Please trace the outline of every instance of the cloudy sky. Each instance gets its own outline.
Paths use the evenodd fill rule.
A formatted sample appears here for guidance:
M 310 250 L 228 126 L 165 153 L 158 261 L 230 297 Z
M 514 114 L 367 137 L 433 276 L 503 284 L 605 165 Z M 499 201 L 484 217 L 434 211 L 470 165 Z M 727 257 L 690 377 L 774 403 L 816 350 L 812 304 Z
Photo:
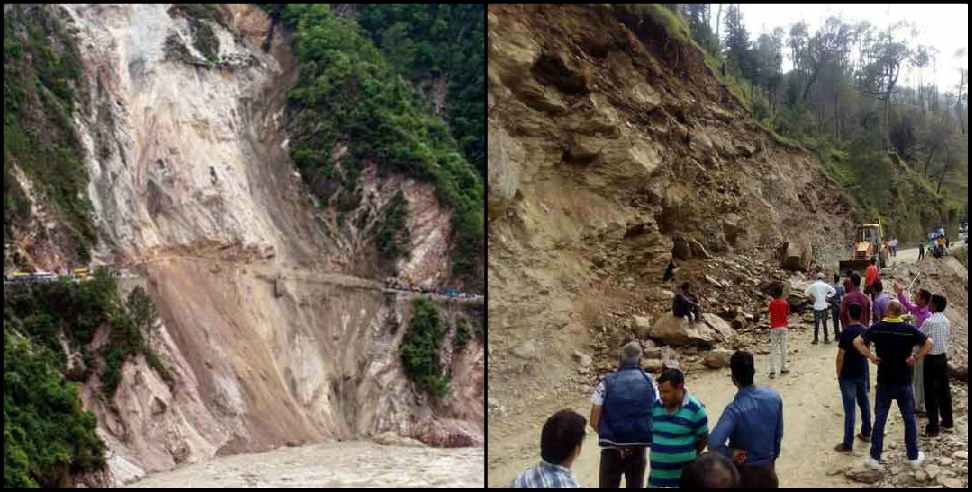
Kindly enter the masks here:
M 886 26 L 891 22 L 902 20 L 916 23 L 919 30 L 918 42 L 936 47 L 939 51 L 936 62 L 934 79 L 938 81 L 939 90 L 953 90 L 959 80 L 958 67 L 968 67 L 968 31 L 969 4 L 879 4 L 857 5 L 827 4 L 787 4 L 783 5 L 763 4 L 741 4 L 745 24 L 753 41 L 763 32 L 770 33 L 774 27 L 784 27 L 784 33 L 788 32 L 789 26 L 801 20 L 807 21 L 811 33 L 815 32 L 828 16 L 837 15 L 847 22 L 857 22 L 865 20 L 876 26 Z M 917 75 L 904 69 L 898 84 L 917 84 Z M 791 62 L 784 57 L 784 71 L 792 68 Z M 965 55 L 955 58 L 956 51 L 966 47 Z M 932 75 L 930 67 L 924 75 L 926 82 Z M 714 24 L 717 6 L 713 5 L 712 20 Z

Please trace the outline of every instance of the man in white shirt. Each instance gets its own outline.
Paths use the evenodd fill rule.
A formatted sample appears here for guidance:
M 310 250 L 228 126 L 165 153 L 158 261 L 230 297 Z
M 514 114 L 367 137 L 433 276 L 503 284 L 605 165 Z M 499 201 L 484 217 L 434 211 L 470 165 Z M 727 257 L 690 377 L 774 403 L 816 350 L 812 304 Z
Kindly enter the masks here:
M 827 325 L 829 306 L 827 298 L 836 294 L 835 289 L 824 281 L 824 277 L 823 273 L 817 273 L 816 277 L 816 281 L 805 290 L 805 295 L 810 296 L 814 299 L 814 339 L 812 344 L 818 344 L 818 330 L 822 324 L 825 341 L 824 344 L 829 344 Z

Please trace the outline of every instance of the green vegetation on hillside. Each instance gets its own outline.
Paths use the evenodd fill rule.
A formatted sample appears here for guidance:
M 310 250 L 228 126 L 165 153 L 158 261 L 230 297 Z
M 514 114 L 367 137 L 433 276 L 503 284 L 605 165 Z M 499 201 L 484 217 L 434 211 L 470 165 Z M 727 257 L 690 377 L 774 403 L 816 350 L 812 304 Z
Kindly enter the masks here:
M 485 13 L 483 4 L 404 4 L 384 5 L 364 4 L 357 7 L 356 13 L 359 23 L 398 72 L 417 85 L 439 78 L 449 82 L 445 108 L 450 129 L 469 162 L 478 169 L 482 177 L 486 176 L 485 142 L 486 136 L 485 122 L 484 37 Z
M 90 246 L 96 241 L 96 233 L 91 216 L 92 208 L 86 193 L 88 178 L 83 159 L 84 151 L 73 126 L 73 114 L 77 106 L 83 108 L 87 90 L 81 72 L 80 55 L 74 38 L 52 16 L 50 6 L 15 5 L 4 16 L 4 203 L 5 241 L 11 234 L 10 224 L 26 225 L 30 218 L 30 204 L 23 189 L 13 177 L 13 164 L 17 165 L 31 182 L 39 199 L 52 206 L 69 229 L 76 244 L 78 260 L 88 262 Z
M 407 228 L 408 212 L 408 206 L 403 193 L 399 190 L 393 197 L 382 213 L 382 218 L 376 229 L 376 235 L 378 251 L 387 259 L 394 261 L 401 257 L 409 255 L 411 246 L 409 232 Z
M 898 84 L 898 75 L 904 65 L 923 72 L 934 64 L 935 47 L 918 44 L 909 36 L 906 23 L 877 27 L 866 22 L 852 23 L 831 16 L 815 33 L 803 22 L 773 29 L 751 41 L 739 5 L 676 4 L 640 10 L 665 26 L 672 38 L 681 39 L 688 32 L 705 55 L 706 63 L 756 121 L 784 145 L 799 145 L 818 155 L 825 173 L 846 189 L 856 204 L 857 220 L 879 220 L 888 225 L 890 235 L 911 241 L 922 237 L 930 229 L 943 224 L 952 231 L 967 211 L 968 149 L 968 82 L 967 67 L 957 74 L 954 93 L 929 82 L 912 88 Z M 781 67 L 784 55 L 792 61 L 793 69 L 784 73 Z M 712 31 L 712 26 L 719 26 L 721 34 Z
M 281 12 L 280 7 L 266 7 L 294 32 L 295 53 L 300 63 L 300 77 L 289 96 L 295 118 L 291 155 L 312 191 L 326 201 L 338 186 L 347 191 L 339 195 L 346 203 L 336 205 L 339 210 L 353 208 L 358 198 L 358 175 L 367 162 L 377 163 L 380 172 L 395 171 L 435 184 L 438 201 L 452 209 L 453 275 L 474 286 L 481 284 L 481 257 L 483 245 L 483 183 L 480 176 L 464 157 L 445 123 L 430 113 L 408 84 L 385 59 L 382 53 L 351 18 L 336 15 L 328 5 L 287 5 Z M 334 154 L 347 147 L 347 154 L 336 160 Z
M 51 487 L 71 486 L 69 475 L 99 469 L 105 466 L 105 444 L 95 433 L 96 421 L 94 414 L 82 409 L 77 384 L 68 382 L 52 362 L 56 357 L 51 350 L 21 335 L 13 326 L 18 326 L 7 315 L 5 310 L 3 363 L 4 367 L 4 488 Z
M 421 389 L 438 398 L 443 398 L 448 394 L 449 376 L 443 373 L 439 353 L 446 331 L 437 309 L 431 302 L 424 298 L 420 298 L 413 301 L 413 315 L 406 333 L 403 339 L 400 350 L 402 363 L 406 373 L 413 382 Z

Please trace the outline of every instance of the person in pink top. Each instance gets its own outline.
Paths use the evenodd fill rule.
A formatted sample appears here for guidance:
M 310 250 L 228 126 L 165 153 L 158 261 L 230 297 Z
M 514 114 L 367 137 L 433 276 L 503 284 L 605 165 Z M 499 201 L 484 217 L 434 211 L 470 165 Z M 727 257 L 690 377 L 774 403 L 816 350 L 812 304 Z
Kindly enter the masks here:
M 931 294 L 928 290 L 923 288 L 918 290 L 914 295 L 914 304 L 909 301 L 901 284 L 895 281 L 895 290 L 899 301 L 915 319 L 914 326 L 924 333 L 923 326 L 924 322 L 931 316 L 929 305 L 931 298 Z M 916 414 L 925 414 L 924 385 L 924 359 L 915 363 L 914 368 L 914 375 L 912 381 Z

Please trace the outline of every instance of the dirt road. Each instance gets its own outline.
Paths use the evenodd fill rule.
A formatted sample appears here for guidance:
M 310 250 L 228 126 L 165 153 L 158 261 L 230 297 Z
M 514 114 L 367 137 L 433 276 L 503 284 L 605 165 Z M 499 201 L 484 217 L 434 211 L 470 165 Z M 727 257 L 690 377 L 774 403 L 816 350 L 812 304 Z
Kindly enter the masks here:
M 784 403 L 784 435 L 781 455 L 776 465 L 781 487 L 827 487 L 862 486 L 840 473 L 848 463 L 860 463 L 866 458 L 867 446 L 857 442 L 851 456 L 834 452 L 833 447 L 842 439 L 843 411 L 835 373 L 836 343 L 812 345 L 813 327 L 801 321 L 800 316 L 790 316 L 789 360 L 790 374 L 774 380 L 768 379 L 768 356 L 764 347 L 757 348 L 757 384 L 772 386 L 781 393 Z M 509 418 L 490 418 L 488 469 L 488 485 L 492 487 L 507 486 L 518 473 L 536 463 L 539 458 L 539 436 L 545 418 L 560 408 L 571 408 L 588 417 L 590 408 L 589 394 L 548 395 L 524 414 Z M 690 372 L 686 377 L 686 387 L 703 402 L 708 411 L 711 431 L 727 404 L 736 392 L 727 369 Z M 599 455 L 595 433 L 589 430 L 580 458 L 572 467 L 582 486 L 596 487 Z M 896 407 L 892 407 L 886 430 L 884 459 L 900 460 L 904 453 L 904 430 Z M 967 409 L 956 409 L 956 436 L 968 435 Z M 896 262 L 913 262 L 917 257 L 917 249 L 899 251 Z M 873 418 L 874 389 L 876 382 L 876 368 L 872 365 L 870 398 Z M 859 430 L 860 414 L 855 428 Z

